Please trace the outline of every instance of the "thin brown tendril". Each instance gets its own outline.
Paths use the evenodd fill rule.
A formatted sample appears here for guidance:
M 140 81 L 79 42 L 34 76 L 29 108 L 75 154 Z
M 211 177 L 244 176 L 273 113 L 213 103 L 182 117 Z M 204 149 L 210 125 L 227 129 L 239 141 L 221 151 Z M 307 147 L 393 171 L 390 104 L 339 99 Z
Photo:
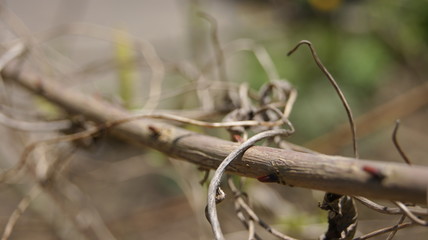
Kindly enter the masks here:
M 403 159 L 408 165 L 411 165 L 410 159 L 408 158 L 402 149 L 397 139 L 397 135 L 398 129 L 400 125 L 400 120 L 398 119 L 397 118 L 396 122 L 392 137 L 393 142 L 396 148 Z
M 339 96 L 343 105 L 344 105 L 347 114 L 351 129 L 352 133 L 353 145 L 353 149 L 355 158 L 359 158 L 356 137 L 356 130 L 351 109 L 348 103 L 347 102 L 345 97 L 337 83 L 329 72 L 324 66 L 322 63 L 313 47 L 311 42 L 306 40 L 302 40 L 291 50 L 288 52 L 287 56 L 289 56 L 297 50 L 300 46 L 304 44 L 308 45 L 309 48 L 316 63 L 321 70 L 327 77 L 332 85 Z

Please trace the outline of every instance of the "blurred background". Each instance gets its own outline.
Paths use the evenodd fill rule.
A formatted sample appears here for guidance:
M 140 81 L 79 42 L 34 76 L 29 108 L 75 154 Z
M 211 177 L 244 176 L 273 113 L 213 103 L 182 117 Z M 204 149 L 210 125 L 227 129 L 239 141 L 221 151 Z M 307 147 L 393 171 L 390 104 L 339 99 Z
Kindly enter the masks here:
M 245 39 L 265 48 L 272 59 L 280 77 L 291 82 L 299 94 L 291 115 L 296 131 L 289 141 L 326 154 L 352 156 L 352 142 L 346 115 L 341 102 L 326 78 L 316 65 L 308 49 L 302 48 L 287 58 L 287 53 L 302 39 L 311 40 L 324 64 L 337 81 L 348 100 L 357 122 L 357 132 L 361 158 L 392 162 L 403 162 L 391 139 L 396 119 L 402 119 L 397 139 L 413 164 L 427 166 L 428 118 L 428 49 L 428 1 L 297 0 L 293 1 L 224 0 L 220 1 L 194 0 L 183 1 L 171 0 L 118 1 L 110 0 L 43 0 L 35 1 L 11 0 L 0 3 L 0 35 L 2 53 L 18 38 L 24 40 L 32 49 L 25 62 L 26 67 L 58 81 L 68 88 L 73 88 L 136 112 L 159 109 L 189 113 L 200 106 L 193 81 L 200 72 L 207 71 L 206 77 L 217 78 L 214 69 L 204 70 L 215 55 L 216 37 L 221 47 L 239 39 Z M 44 153 L 64 160 L 62 190 L 54 189 L 37 194 L 17 223 L 9 239 L 212 239 L 211 231 L 204 215 L 207 187 L 199 184 L 203 176 L 194 165 L 170 159 L 155 151 L 134 147 L 113 138 L 105 137 L 87 143 L 46 148 Z M 327 228 L 326 213 L 317 207 L 324 193 L 305 189 L 293 188 L 246 179 L 244 187 L 259 214 L 270 224 L 289 235 L 301 239 L 317 239 Z M 19 120 L 64 119 L 63 111 L 16 86 L 1 84 L 1 111 Z M 227 80 L 234 84 L 247 83 L 255 92 L 270 79 L 253 53 L 248 50 L 229 54 L 224 64 Z M 16 131 L 1 125 L 0 167 L 6 169 L 16 164 L 25 146 L 31 142 L 56 135 Z M 4 229 L 14 209 L 30 191 L 35 181 L 24 177 L 18 181 L 0 184 L 0 229 Z M 228 239 L 245 239 L 247 233 L 234 214 L 233 201 L 227 198 L 219 207 L 221 224 Z M 357 236 L 395 224 L 399 216 L 382 216 L 358 204 L 360 217 Z M 398 231 L 395 239 L 426 239 L 428 231 L 420 226 Z M 228 138 L 224 130 L 208 130 L 207 134 Z M 211 23 L 199 15 L 201 10 L 215 19 Z M 161 91 L 153 92 L 153 79 L 158 80 L 156 84 Z M 263 239 L 276 239 L 270 235 L 262 233 Z M 213 22 L 218 28 L 213 38 Z M 187 127 L 192 130 L 205 131 L 199 128 Z M 97 226 L 93 232 L 89 231 L 90 226 Z M 385 235 L 372 239 L 386 239 Z

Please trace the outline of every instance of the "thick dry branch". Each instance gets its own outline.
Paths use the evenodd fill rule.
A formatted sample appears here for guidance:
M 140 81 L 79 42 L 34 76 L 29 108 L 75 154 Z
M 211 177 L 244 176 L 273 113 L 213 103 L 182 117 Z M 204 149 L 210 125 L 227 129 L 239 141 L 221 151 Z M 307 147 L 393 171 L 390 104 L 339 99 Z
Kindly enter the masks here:
M 234 161 L 228 166 L 227 171 L 233 174 L 254 178 L 274 175 L 277 182 L 288 185 L 321 190 L 335 193 L 381 199 L 426 204 L 427 200 L 428 176 L 428 167 L 418 166 L 408 166 L 403 164 L 364 160 L 358 160 L 351 158 L 305 153 L 289 150 L 255 146 L 247 150 L 241 160 Z M 236 143 L 188 131 L 170 124 L 163 123 L 158 120 L 144 119 L 129 122 L 116 126 L 112 131 L 115 135 L 138 144 L 153 148 L 172 157 L 188 161 L 206 168 L 216 169 L 227 155 L 237 147 Z M 134 116 L 125 110 L 119 108 L 99 99 L 94 98 L 72 89 L 68 89 L 50 80 L 28 72 L 20 72 L 14 65 L 9 65 L 1 72 L 4 79 L 13 80 L 38 95 L 42 96 L 71 113 L 80 115 L 97 122 L 104 122 L 127 118 Z

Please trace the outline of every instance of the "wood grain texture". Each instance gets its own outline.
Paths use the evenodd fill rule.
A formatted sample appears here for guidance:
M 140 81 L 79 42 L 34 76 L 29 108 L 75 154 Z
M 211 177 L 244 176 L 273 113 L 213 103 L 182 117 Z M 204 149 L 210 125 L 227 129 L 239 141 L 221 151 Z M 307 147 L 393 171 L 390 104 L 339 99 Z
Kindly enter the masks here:
M 428 172 L 428 167 L 420 166 L 408 166 L 404 164 L 365 160 L 358 160 L 351 158 L 299 152 L 291 150 L 255 146 L 247 150 L 241 159 L 231 163 L 227 169 L 229 173 L 255 178 L 275 173 L 278 177 L 278 182 L 286 185 L 327 191 L 334 193 L 423 204 L 427 204 Z M 239 145 L 236 143 L 205 135 L 195 133 L 161 121 L 152 119 L 142 119 L 122 124 L 111 130 L 114 135 L 137 144 L 149 147 L 175 158 L 191 162 L 202 167 L 215 169 L 228 154 Z M 56 104 L 71 113 L 80 115 L 97 122 L 104 122 L 131 117 L 132 114 L 105 101 L 87 95 L 59 84 L 52 80 L 27 71 L 17 71 L 18 68 L 10 63 L 2 72 L 2 77 L 18 84 Z M 374 169 L 380 173 L 382 177 L 377 176 L 366 169 Z

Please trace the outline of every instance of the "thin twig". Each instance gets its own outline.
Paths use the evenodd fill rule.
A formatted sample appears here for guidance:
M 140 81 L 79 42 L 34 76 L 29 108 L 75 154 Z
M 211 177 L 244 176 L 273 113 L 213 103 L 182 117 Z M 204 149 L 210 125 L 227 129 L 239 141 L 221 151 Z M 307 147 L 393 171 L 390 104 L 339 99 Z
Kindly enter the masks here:
M 367 239 L 383 234 L 399 229 L 400 229 L 415 225 L 411 222 L 407 222 L 405 223 L 404 223 L 396 225 L 389 227 L 383 228 L 364 235 L 353 239 L 354 240 L 363 240 Z
M 221 52 L 224 56 L 223 58 L 224 60 L 220 62 L 224 64 L 223 61 L 224 61 L 233 54 L 240 51 L 248 51 L 253 52 L 256 58 L 267 75 L 269 82 L 276 81 L 280 79 L 278 72 L 271 58 L 265 48 L 257 44 L 251 39 L 239 39 L 226 44 L 222 49 L 217 49 L 217 52 Z M 202 103 L 203 109 L 212 109 L 214 106 L 210 91 L 202 85 L 207 85 L 207 81 L 205 79 L 205 73 L 211 70 L 214 61 L 218 59 L 217 55 L 214 60 L 210 60 L 203 68 L 197 80 L 198 85 L 197 92 L 198 96 Z M 219 63 L 217 60 L 217 65 Z M 208 85 L 212 85 L 211 83 Z
M 221 47 L 218 35 L 218 25 L 216 19 L 212 16 L 206 12 L 200 11 L 198 15 L 209 22 L 211 26 L 211 35 L 212 43 L 214 48 L 216 63 L 218 69 L 219 79 L 221 81 L 227 81 L 226 71 L 224 65 L 223 66 L 224 60 L 224 56 L 223 51 Z
M 301 45 L 306 44 L 309 48 L 316 63 L 321 70 L 327 77 L 330 82 L 339 96 L 344 107 L 346 111 L 351 129 L 352 133 L 353 146 L 354 154 L 355 158 L 359 158 L 356 137 L 356 129 L 351 109 L 345 97 L 337 83 L 329 72 L 324 66 L 318 56 L 310 41 L 304 40 L 302 40 L 291 50 L 288 52 L 287 56 L 289 56 L 297 50 Z
M 117 240 L 106 225 L 102 218 L 95 207 L 88 200 L 86 195 L 82 192 L 80 188 L 66 178 L 62 178 L 59 182 L 63 183 L 61 185 L 57 185 L 57 191 L 62 191 L 63 195 L 68 198 L 71 202 L 75 204 L 79 212 L 75 215 L 81 218 L 75 217 L 77 222 L 82 226 L 88 227 L 93 230 L 98 239 L 103 240 Z
M 258 217 L 256 213 L 245 203 L 242 198 L 238 200 L 242 208 L 249 214 L 250 218 L 254 220 L 255 221 L 268 232 L 274 236 L 282 240 L 295 240 L 295 239 L 284 234 L 273 228 L 266 223 Z
M 151 70 L 150 86 L 149 91 L 148 97 L 148 101 L 144 104 L 143 109 L 148 110 L 153 110 L 158 106 L 161 95 L 162 89 L 162 84 L 164 79 L 165 73 L 165 68 L 163 62 L 157 54 L 155 48 L 147 41 L 141 40 L 136 43 L 141 47 L 141 51 Z
M 398 215 L 402 214 L 403 212 L 400 208 L 388 207 L 378 204 L 366 198 L 359 196 L 355 197 L 354 198 L 367 207 L 373 210 L 383 214 Z M 419 215 L 428 216 L 428 209 L 422 208 L 408 208 L 410 207 L 406 208 L 413 213 Z
M 10 62 L 14 59 L 15 59 L 24 53 L 26 49 L 24 44 L 22 43 L 24 42 L 19 41 L 7 50 L 0 58 L 0 71 Z
M 20 159 L 17 164 L 13 167 L 5 171 L 0 173 L 0 183 L 6 181 L 14 176 L 20 172 L 20 171 L 26 164 L 29 154 L 34 150 L 40 145 L 45 144 L 55 144 L 61 142 L 67 142 L 74 141 L 78 139 L 81 139 L 92 136 L 100 131 L 100 128 L 96 127 L 91 128 L 91 129 L 80 132 L 73 134 L 58 137 L 40 141 L 35 142 L 29 145 L 25 148 L 23 153 L 21 154 Z
M 140 48 L 141 52 L 147 63 L 151 71 L 150 85 L 148 97 L 148 100 L 143 107 L 148 110 L 152 110 L 155 109 L 161 96 L 161 88 L 165 73 L 165 68 L 163 62 L 157 54 L 155 49 L 148 41 L 131 36 L 129 36 L 131 41 L 135 42 Z M 37 41 L 39 42 L 43 42 L 56 37 L 67 34 L 83 35 L 106 41 L 112 41 L 118 44 L 123 44 L 111 38 L 111 33 L 118 30 L 98 25 L 81 23 L 72 23 L 53 28 L 43 34 L 38 36 Z
M 288 96 L 288 98 L 286 104 L 284 108 L 284 114 L 283 114 L 285 118 L 289 118 L 289 116 L 291 112 L 298 95 L 297 90 L 293 88 L 290 92 Z
M 275 229 L 269 225 L 261 219 L 258 216 L 243 197 L 244 193 L 243 195 L 236 187 L 231 179 L 229 177 L 228 181 L 229 185 L 231 188 L 232 192 L 234 192 L 236 199 L 234 203 L 238 205 L 240 209 L 242 209 L 246 212 L 249 217 L 249 221 L 248 225 L 253 221 L 257 222 L 259 225 L 274 236 L 280 239 L 285 240 L 294 240 L 294 238 L 285 235 L 279 231 Z M 255 235 L 255 236 L 257 240 L 257 235 Z M 252 236 L 251 233 L 250 236 Z
M 9 48 L 7 50 L 0 58 L 0 71 L 2 71 L 5 66 L 13 60 L 24 54 L 26 52 L 26 48 L 23 42 L 19 41 Z M 0 75 L 0 90 L 4 98 L 4 102 L 9 104 L 10 102 L 10 94 L 5 85 L 3 79 Z M 0 4 L 0 8 L 2 7 Z
M 37 186 L 34 186 L 29 192 L 19 203 L 17 207 L 13 212 L 9 218 L 5 227 L 1 240 L 5 240 L 9 239 L 9 238 L 12 233 L 13 229 L 17 222 L 19 218 L 25 211 L 29 206 L 32 201 L 39 195 L 41 189 Z
M 209 23 L 211 28 L 210 30 L 211 40 L 214 52 L 214 57 L 215 65 L 217 69 L 218 73 L 218 82 L 228 82 L 227 79 L 226 69 L 224 65 L 225 59 L 222 47 L 221 47 L 218 34 L 218 24 L 215 18 L 206 12 L 200 11 L 199 10 L 198 15 Z M 198 87 L 197 92 L 198 96 L 201 100 L 202 106 L 206 109 L 211 110 L 215 108 L 215 106 L 210 89 L 205 89 L 200 87 L 206 80 L 205 75 L 205 71 L 202 71 L 198 80 Z
M 398 226 L 403 223 L 406 218 L 406 216 L 404 215 L 402 215 L 399 220 L 397 224 L 395 226 L 397 227 L 391 231 L 386 239 L 387 240 L 392 240 L 395 235 L 396 234 L 398 230 Z
M 256 234 L 255 233 L 255 226 L 254 221 L 250 219 L 248 222 L 248 233 L 249 231 L 248 236 L 248 240 L 261 240 L 261 238 Z
M 397 118 L 396 122 L 392 136 L 392 140 L 394 144 L 394 145 L 405 162 L 409 165 L 411 165 L 410 159 L 407 156 L 402 149 L 397 139 L 398 127 L 399 129 L 400 124 L 400 120 L 398 119 Z M 395 235 L 398 230 L 398 228 L 396 228 L 389 234 L 386 240 L 391 240 Z M 397 226 L 403 222 L 406 218 L 407 213 L 400 208 L 404 213 L 400 218 L 399 221 L 396 226 Z M 410 210 L 403 204 L 404 207 L 412 214 Z M 400 204 L 402 204 L 401 201 Z
M 242 199 L 246 194 L 241 192 L 236 186 L 234 183 L 232 178 L 228 174 L 227 178 L 227 182 L 229 187 L 233 193 L 235 198 L 234 204 L 235 208 L 236 215 L 241 222 L 248 231 L 248 240 L 252 240 L 256 239 L 257 240 L 261 240 L 261 239 L 255 232 L 254 220 L 251 218 L 247 219 L 244 214 L 242 210 L 243 210 L 242 206 L 239 200 L 237 199 Z
M 34 122 L 24 121 L 16 119 L 13 119 L 4 114 L 5 113 L 0 112 L 0 123 L 10 128 L 26 131 L 56 131 L 65 129 L 70 127 L 70 121 L 67 120 L 46 122 Z M 21 55 L 26 51 L 26 48 L 22 41 L 18 41 L 3 54 L 0 58 L 0 73 L 7 64 Z
M 210 171 L 209 169 L 199 168 L 200 171 L 203 171 L 204 174 L 202 179 L 199 182 L 200 185 L 204 185 L 207 181 L 209 176 Z
M 278 135 L 289 136 L 294 130 L 281 129 L 272 130 L 263 132 L 253 136 L 228 155 L 224 160 L 219 166 L 215 172 L 210 183 L 208 191 L 208 214 L 209 220 L 211 224 L 214 235 L 216 240 L 224 240 L 224 237 L 220 228 L 220 224 L 217 215 L 215 199 L 216 199 L 216 192 L 220 184 L 221 178 L 226 168 L 231 162 L 239 157 L 241 157 L 243 153 L 257 142 L 265 138 L 273 137 Z
M 1 112 L 0 113 L 0 123 L 6 126 L 7 127 L 17 130 L 26 131 L 38 132 L 43 131 L 57 131 L 67 129 L 71 126 L 71 121 L 67 120 L 49 121 L 24 121 L 8 117 L 7 115 Z
M 75 233 L 79 235 L 79 239 L 84 239 L 86 240 L 93 239 L 93 235 L 88 231 L 84 229 L 88 227 L 87 222 L 82 221 L 84 218 L 78 218 L 75 211 L 74 212 L 72 208 L 66 200 L 63 195 L 64 188 L 60 188 L 60 190 L 52 188 L 57 186 L 57 181 L 53 184 L 43 184 L 39 183 L 39 185 L 50 198 L 54 204 L 58 207 L 60 211 L 62 211 L 63 220 L 67 219 L 72 225 L 72 229 L 74 227 Z
M 260 121 L 252 120 L 242 121 L 220 122 L 206 122 L 170 114 L 157 114 L 146 114 L 136 115 L 132 117 L 108 123 L 108 125 L 116 125 L 135 120 L 146 118 L 155 119 L 159 119 L 172 121 L 204 127 L 211 128 L 225 128 L 239 126 L 249 127 L 250 126 L 265 126 L 270 127 L 275 126 L 279 126 L 284 124 L 284 120 L 282 119 L 273 122 L 269 121 Z
M 406 216 L 414 222 L 420 225 L 424 226 L 428 226 L 428 221 L 424 220 L 423 220 L 419 218 L 413 213 L 409 210 L 407 206 L 401 202 L 395 201 L 393 202 L 403 211 Z
M 239 39 L 228 43 L 224 45 L 223 51 L 225 52 L 226 56 L 239 51 L 248 51 L 253 52 L 256 58 L 265 72 L 270 82 L 280 79 L 279 74 L 272 59 L 266 49 L 262 46 L 258 44 L 252 39 Z
M 398 129 L 400 125 L 400 121 L 399 118 L 396 122 L 392 137 L 393 142 L 396 148 L 403 159 L 408 165 L 411 165 L 411 161 L 410 160 L 404 152 L 401 147 L 397 139 L 397 135 Z

